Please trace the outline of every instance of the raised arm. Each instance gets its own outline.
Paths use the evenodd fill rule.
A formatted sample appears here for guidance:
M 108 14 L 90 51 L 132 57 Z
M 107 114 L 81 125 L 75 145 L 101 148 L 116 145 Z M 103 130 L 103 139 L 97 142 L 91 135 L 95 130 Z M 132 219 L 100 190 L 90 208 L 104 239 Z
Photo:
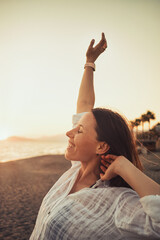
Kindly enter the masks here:
M 89 66 L 86 66 L 84 70 L 84 71 L 80 87 L 79 92 L 77 103 L 77 113 L 86 112 L 90 111 L 94 106 L 95 98 L 94 90 L 93 75 L 93 68 Z M 93 38 L 90 44 L 86 53 L 86 63 L 90 63 L 94 64 L 99 55 L 104 52 L 104 51 L 107 47 L 107 44 L 104 33 L 102 33 L 102 37 L 99 43 L 94 47 L 93 46 L 95 41 Z
M 109 180 L 114 177 L 118 175 L 122 177 L 138 194 L 141 198 L 142 197 L 150 195 L 160 195 L 160 185 L 147 176 L 137 168 L 127 159 L 123 156 L 117 156 L 109 154 L 107 156 L 103 156 L 101 169 L 104 173 L 105 174 L 101 174 L 101 179 L 104 180 Z
M 117 156 L 109 154 L 103 157 L 101 169 L 105 173 L 100 175 L 102 180 L 109 180 L 117 175 L 121 176 L 138 194 L 140 198 L 138 202 L 136 195 L 132 193 L 126 193 L 122 194 L 121 199 L 117 204 L 117 207 L 115 213 L 116 219 L 116 223 L 120 231 L 128 236 L 132 236 L 133 233 L 133 239 L 143 239 L 143 235 L 147 239 L 160 239 L 160 185 L 147 176 L 132 164 L 129 160 L 122 156 Z

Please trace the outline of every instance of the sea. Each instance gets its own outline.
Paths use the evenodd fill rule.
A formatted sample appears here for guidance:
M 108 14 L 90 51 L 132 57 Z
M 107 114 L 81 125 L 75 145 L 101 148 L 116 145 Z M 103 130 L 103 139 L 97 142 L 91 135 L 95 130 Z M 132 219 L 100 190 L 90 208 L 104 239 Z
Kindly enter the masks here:
M 67 140 L 65 141 L 61 141 L 41 140 L 35 140 L 29 141 L 31 140 L 19 141 L 1 140 L 0 143 L 0 161 L 1 163 L 4 162 L 16 160 L 33 157 L 36 156 L 50 155 L 59 154 L 64 154 L 67 146 Z

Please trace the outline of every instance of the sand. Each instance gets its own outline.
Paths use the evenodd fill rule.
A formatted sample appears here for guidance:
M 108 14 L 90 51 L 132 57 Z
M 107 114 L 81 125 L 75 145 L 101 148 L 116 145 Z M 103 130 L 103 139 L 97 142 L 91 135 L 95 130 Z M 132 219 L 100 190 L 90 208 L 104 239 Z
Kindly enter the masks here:
M 44 156 L 3 163 L 0 163 L 0 239 L 7 240 L 28 240 L 30 236 L 33 229 L 39 208 L 43 198 L 48 191 L 57 180 L 70 166 L 70 162 L 64 159 L 64 155 L 47 155 L 49 156 Z M 142 162 L 145 168 L 145 172 L 156 181 L 160 184 L 160 159 L 159 159 L 151 154 L 145 156 L 149 160 L 145 161 L 143 156 L 141 156 Z M 160 153 L 156 153 L 158 156 L 160 158 Z
M 151 153 L 151 152 L 147 154 L 142 154 L 140 155 L 140 159 L 144 169 L 145 174 L 151 178 L 155 181 L 160 184 L 160 152 L 155 152 Z
M 4 163 L 0 163 L 0 239 L 7 240 L 28 240 L 31 233 L 33 229 L 38 211 L 43 198 L 48 191 L 57 180 L 70 166 L 70 162 L 64 159 L 64 155 L 50 155 L 48 156 L 44 156 L 21 160 L 8 162 Z

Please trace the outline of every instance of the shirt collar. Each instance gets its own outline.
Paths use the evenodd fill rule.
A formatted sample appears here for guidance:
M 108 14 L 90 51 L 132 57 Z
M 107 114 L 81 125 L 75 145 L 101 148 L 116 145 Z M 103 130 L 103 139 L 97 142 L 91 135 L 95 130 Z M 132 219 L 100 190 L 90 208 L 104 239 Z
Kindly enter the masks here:
M 94 188 L 102 188 L 110 186 L 109 185 L 109 181 L 105 180 L 107 181 L 103 181 L 100 179 L 96 181 L 96 183 L 91 187 Z

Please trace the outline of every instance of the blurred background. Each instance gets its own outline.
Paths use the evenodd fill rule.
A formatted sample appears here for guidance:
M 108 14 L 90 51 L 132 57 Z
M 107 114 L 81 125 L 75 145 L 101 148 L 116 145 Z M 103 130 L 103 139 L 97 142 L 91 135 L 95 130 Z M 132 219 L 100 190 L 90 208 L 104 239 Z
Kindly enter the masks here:
M 76 110 L 76 100 L 85 62 L 85 54 L 91 39 L 95 39 L 96 43 L 100 40 L 101 32 L 105 33 L 108 44 L 108 49 L 96 62 L 95 82 L 96 106 L 108 107 L 118 111 L 130 120 L 134 121 L 149 110 L 153 113 L 156 119 L 152 119 L 150 128 L 160 121 L 160 113 L 159 109 L 160 95 L 159 67 L 160 59 L 160 13 L 160 1 L 156 0 L 90 0 L 86 1 L 66 0 L 55 1 L 47 0 L 0 0 L 0 100 L 0 136 L 1 144 L 4 139 L 13 136 L 9 141 L 15 142 L 17 136 L 22 138 L 52 140 L 52 145 L 44 151 L 54 153 L 63 153 L 66 143 L 65 132 L 72 127 L 71 119 Z M 144 130 L 148 128 L 148 123 L 144 122 Z M 141 124 L 138 129 L 142 129 Z M 58 146 L 59 142 L 63 143 Z

